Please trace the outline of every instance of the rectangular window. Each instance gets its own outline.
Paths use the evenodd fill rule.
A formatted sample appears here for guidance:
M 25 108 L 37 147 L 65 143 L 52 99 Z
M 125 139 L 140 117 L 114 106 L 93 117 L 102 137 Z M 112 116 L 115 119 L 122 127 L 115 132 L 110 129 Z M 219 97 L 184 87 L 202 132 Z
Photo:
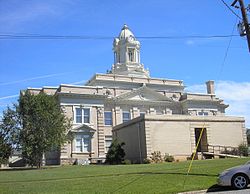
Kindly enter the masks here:
M 82 109 L 80 108 L 76 108 L 76 123 L 82 123 Z
M 75 122 L 78 123 L 90 123 L 90 109 L 88 108 L 76 108 L 75 111 Z
M 204 112 L 202 111 L 197 113 L 199 114 L 197 115 L 202 116 L 208 116 L 208 112 Z
M 107 153 L 112 143 L 112 136 L 105 136 L 105 152 Z
M 76 135 L 75 142 L 75 151 L 78 152 L 90 152 L 90 136 L 88 135 Z
M 123 122 L 126 122 L 132 119 L 131 118 L 130 112 L 123 112 Z
M 84 115 L 84 123 L 90 123 L 90 109 L 83 109 Z
M 78 137 L 76 140 L 76 151 L 78 152 L 82 152 L 82 142 L 81 138 Z
M 105 125 L 112 126 L 112 112 L 110 111 L 105 111 L 104 113 Z
M 83 152 L 90 152 L 90 141 L 89 136 L 85 135 L 83 138 L 83 142 L 84 144 L 83 148 Z

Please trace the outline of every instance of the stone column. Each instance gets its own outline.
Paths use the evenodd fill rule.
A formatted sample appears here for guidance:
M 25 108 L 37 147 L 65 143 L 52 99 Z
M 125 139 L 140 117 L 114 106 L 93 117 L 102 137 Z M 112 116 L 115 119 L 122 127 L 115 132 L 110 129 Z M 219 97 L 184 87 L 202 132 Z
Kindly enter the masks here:
M 156 115 L 156 110 L 154 108 L 150 108 L 149 110 L 149 114 L 152 115 Z
M 114 126 L 122 123 L 121 116 L 121 110 L 119 106 L 116 106 L 115 109 L 115 116 L 114 121 L 115 119 Z
M 97 127 L 98 143 L 98 156 L 101 157 L 105 157 L 105 144 L 104 127 L 104 109 L 101 107 L 97 107 Z
M 132 112 L 132 119 L 140 116 L 140 113 L 138 108 L 137 107 L 133 107 Z

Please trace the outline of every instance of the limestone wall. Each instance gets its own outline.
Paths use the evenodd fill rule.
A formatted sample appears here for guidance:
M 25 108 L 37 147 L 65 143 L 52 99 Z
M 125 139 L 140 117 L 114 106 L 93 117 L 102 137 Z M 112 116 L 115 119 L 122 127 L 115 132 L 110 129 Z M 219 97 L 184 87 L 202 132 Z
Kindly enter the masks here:
M 160 151 L 163 155 L 167 153 L 174 156 L 177 159 L 185 159 L 194 152 L 196 140 L 195 139 L 195 129 L 205 128 L 206 132 L 206 144 L 212 145 L 229 146 L 236 147 L 242 143 L 246 143 L 246 131 L 243 118 L 239 117 L 219 116 L 195 116 L 173 115 L 146 115 L 143 117 L 134 119 L 129 122 L 114 127 L 113 134 L 120 140 L 125 142 L 126 144 L 125 148 L 127 156 L 126 157 L 127 159 L 140 158 L 139 151 L 138 142 L 143 142 L 143 143 L 140 149 L 143 150 L 141 156 L 148 159 L 153 151 Z M 138 130 L 140 131 L 140 135 L 138 135 Z M 143 155 L 146 151 L 147 155 Z
M 132 120 L 137 122 L 128 122 L 130 123 L 129 125 L 123 124 L 119 125 L 122 126 L 120 129 L 116 130 L 113 131 L 113 136 L 114 138 L 118 138 L 119 142 L 125 142 L 124 151 L 125 149 L 125 159 L 128 159 L 132 161 L 130 162 L 137 163 L 142 163 L 144 158 L 146 158 L 146 141 L 145 128 L 144 121 L 139 118 Z

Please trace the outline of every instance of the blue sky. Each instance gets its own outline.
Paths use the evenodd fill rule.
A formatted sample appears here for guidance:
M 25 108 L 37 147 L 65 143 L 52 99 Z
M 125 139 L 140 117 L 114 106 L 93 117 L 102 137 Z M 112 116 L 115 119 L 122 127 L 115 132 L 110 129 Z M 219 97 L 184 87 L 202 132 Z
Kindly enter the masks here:
M 246 117 L 248 128 L 250 126 L 250 55 L 248 51 L 246 39 L 241 37 L 232 37 L 227 55 L 223 64 L 226 51 L 231 38 L 189 38 L 198 35 L 225 35 L 238 34 L 235 25 L 238 21 L 233 13 L 219 0 L 179 0 L 175 1 L 159 0 L 135 0 L 109 0 L 105 1 L 99 0 L 29 0 L 25 1 L 15 0 L 0 0 L 0 34 L 25 35 L 29 34 L 50 35 L 61 35 L 102 36 L 111 38 L 102 40 L 86 39 L 37 40 L 25 39 L 0 39 L 0 111 L 4 110 L 6 106 L 16 101 L 19 91 L 28 87 L 56 86 L 62 83 L 77 83 L 82 84 L 96 73 L 105 73 L 113 64 L 112 38 L 118 35 L 125 22 L 137 37 L 157 36 L 178 37 L 188 36 L 187 38 L 159 39 L 138 39 L 141 43 L 141 60 L 150 71 L 152 77 L 157 77 L 183 80 L 187 87 L 187 91 L 198 92 L 206 92 L 204 83 L 208 80 L 215 80 L 217 95 L 230 104 L 227 113 L 231 115 L 240 115 Z M 233 8 L 236 13 L 240 15 L 239 10 Z M 250 0 L 245 0 L 245 5 L 249 4 Z M 229 5 L 232 0 L 225 0 Z

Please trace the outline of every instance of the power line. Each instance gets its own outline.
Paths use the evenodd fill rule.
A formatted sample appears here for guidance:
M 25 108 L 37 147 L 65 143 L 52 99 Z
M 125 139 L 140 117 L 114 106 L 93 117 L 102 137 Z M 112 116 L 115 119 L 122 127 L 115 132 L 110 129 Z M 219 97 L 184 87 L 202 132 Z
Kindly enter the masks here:
M 241 20 L 243 19 L 236 13 L 235 13 L 233 9 L 231 9 L 231 7 L 223 0 L 221 0 L 226 7 L 236 16 Z
M 232 39 L 233 37 L 230 38 L 230 39 L 227 47 L 225 53 L 222 64 L 221 63 L 221 67 L 218 78 L 219 79 L 223 71 L 224 67 L 228 54 L 229 49 L 231 45 Z M 233 28 L 231 34 L 233 34 L 236 26 L 237 24 L 237 17 L 233 26 Z
M 104 36 L 95 36 L 75 35 L 23 35 L 5 34 L 0 34 L 0 39 L 44 39 L 51 40 L 70 39 L 74 39 L 93 40 L 104 40 L 113 39 L 116 37 Z M 223 38 L 238 37 L 239 35 L 234 34 L 236 35 L 230 34 L 232 35 L 196 35 L 176 36 L 139 36 L 136 38 L 141 39 L 186 39 L 190 38 L 197 39 L 206 39 L 219 38 Z

